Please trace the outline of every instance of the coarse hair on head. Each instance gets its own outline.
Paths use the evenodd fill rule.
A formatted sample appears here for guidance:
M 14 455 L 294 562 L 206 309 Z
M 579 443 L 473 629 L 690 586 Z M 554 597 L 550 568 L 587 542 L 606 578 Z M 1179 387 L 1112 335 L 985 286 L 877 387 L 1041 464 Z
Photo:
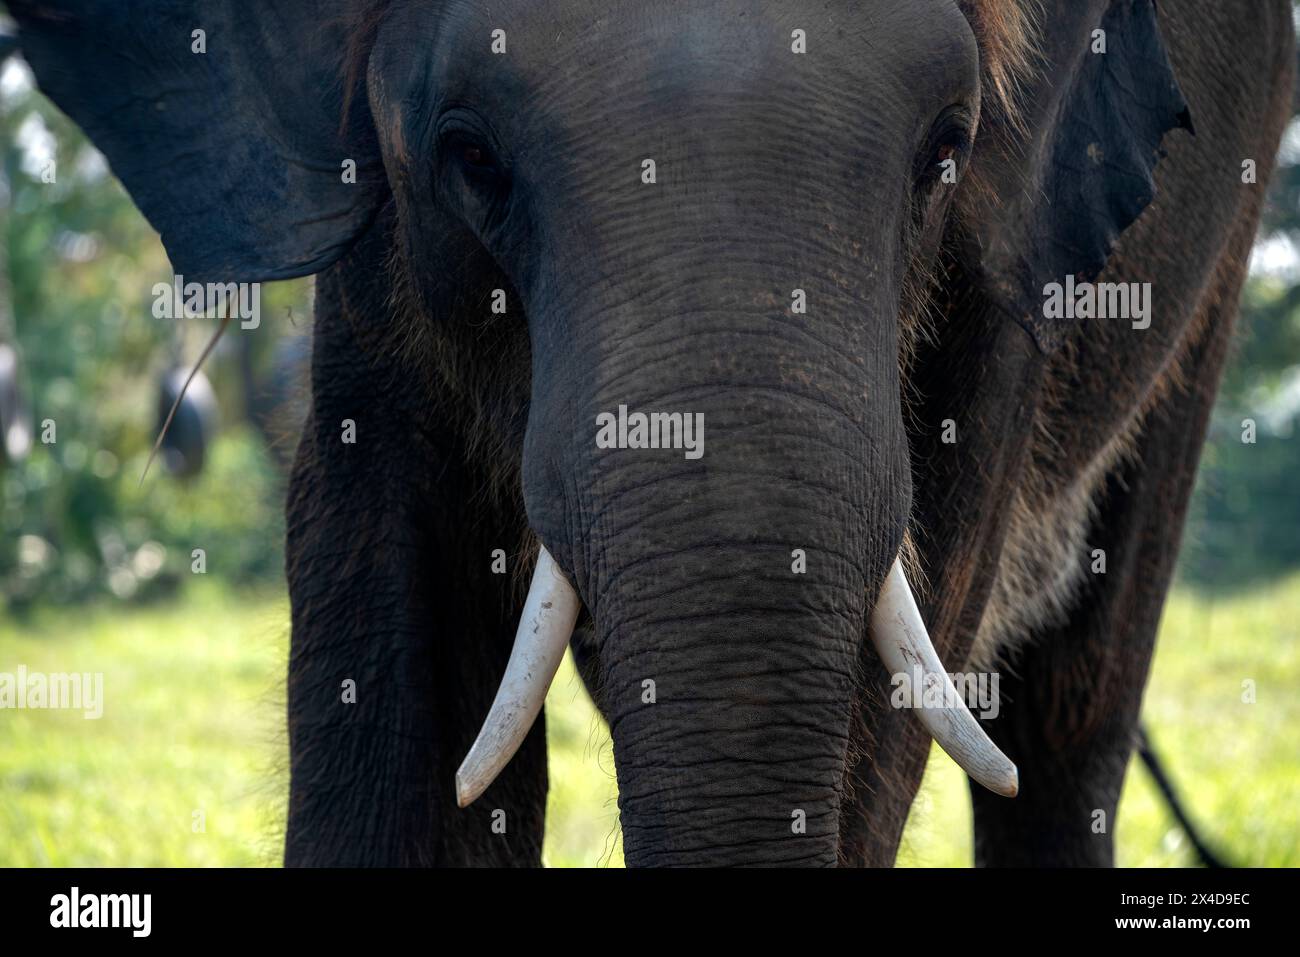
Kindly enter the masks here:
M 980 50 L 982 78 L 982 127 L 991 123 L 1019 127 L 1019 99 L 1026 78 L 1034 61 L 1037 44 L 1037 27 L 1041 14 L 1039 0 L 957 0 L 975 34 Z

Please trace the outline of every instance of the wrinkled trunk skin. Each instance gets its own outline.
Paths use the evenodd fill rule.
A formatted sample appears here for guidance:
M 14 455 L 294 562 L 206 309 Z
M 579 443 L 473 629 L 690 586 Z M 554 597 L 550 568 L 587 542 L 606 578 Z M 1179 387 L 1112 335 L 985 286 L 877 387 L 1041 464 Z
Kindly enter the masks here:
M 626 860 L 631 865 L 836 865 L 840 806 L 857 662 L 866 636 L 867 595 L 874 595 L 900 545 L 910 490 L 899 408 L 893 321 L 872 321 L 869 301 L 823 283 L 809 286 L 818 316 L 793 315 L 777 295 L 725 310 L 711 310 L 703 301 L 741 303 L 741 288 L 763 288 L 765 280 L 737 266 L 728 288 L 682 281 L 645 294 L 653 311 L 632 305 L 584 320 L 631 329 L 641 348 L 600 363 L 589 394 L 563 398 L 581 409 L 569 448 L 583 449 L 578 466 L 568 469 L 526 457 L 525 470 L 552 475 L 565 492 L 529 500 L 534 527 L 552 528 L 554 501 L 567 503 L 557 523 L 572 536 L 541 535 L 573 577 L 593 616 L 599 659 L 595 695 L 610 723 L 615 749 Z M 694 461 L 681 450 L 596 449 L 596 413 L 630 410 L 704 414 L 704 454 Z
M 690 552 L 647 559 L 633 581 L 615 591 L 609 603 L 617 608 L 605 637 L 613 659 L 606 675 L 606 701 L 616 702 L 609 715 L 614 736 L 625 852 L 628 865 L 834 865 L 837 859 L 839 795 L 846 748 L 853 654 L 863 613 L 862 591 L 833 580 L 849 570 L 836 568 L 804 583 L 791 573 L 788 552 L 783 546 L 757 544 L 694 548 Z M 683 578 L 691 584 L 668 592 L 654 583 Z M 626 646 L 647 649 L 641 654 L 620 654 Z M 648 682 L 653 681 L 654 703 L 649 703 Z
M 752 368 L 738 378 L 761 384 L 703 392 L 680 381 L 684 359 L 669 357 L 643 375 L 668 387 L 647 407 L 704 412 L 705 455 L 695 462 L 672 452 L 610 451 L 598 467 L 594 501 L 603 502 L 590 540 L 614 543 L 589 572 L 604 668 L 602 696 L 614 738 L 626 856 L 632 865 L 831 864 L 837 861 L 839 795 L 845 763 L 855 663 L 865 634 L 867 582 L 879 582 L 900 530 L 887 502 L 907 488 L 902 468 L 874 482 L 864 402 L 854 408 L 862 386 L 849 387 L 852 362 L 827 368 L 827 356 L 802 355 L 798 335 L 749 343 L 743 352 Z M 678 350 L 710 348 L 686 336 Z

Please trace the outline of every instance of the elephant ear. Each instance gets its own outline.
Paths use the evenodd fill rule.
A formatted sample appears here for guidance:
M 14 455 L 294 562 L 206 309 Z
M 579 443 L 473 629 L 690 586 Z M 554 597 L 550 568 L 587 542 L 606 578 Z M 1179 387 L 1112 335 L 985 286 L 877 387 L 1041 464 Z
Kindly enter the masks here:
M 1073 275 L 1078 282 L 1092 282 L 1102 272 L 1118 240 L 1156 197 L 1155 172 L 1166 135 L 1177 128 L 1193 132 L 1189 108 L 1178 85 L 1161 32 L 1154 0 L 1067 1 L 1055 3 L 1043 22 L 1039 66 L 1022 99 L 1027 105 L 1019 141 L 991 162 L 1001 170 L 990 175 L 1000 205 L 983 220 L 990 225 L 980 238 L 983 278 L 994 301 L 1024 325 L 1044 352 L 1051 352 L 1065 340 L 1073 320 L 1044 317 L 1044 287 Z
M 382 164 L 364 92 L 355 91 L 344 123 L 345 92 L 339 69 L 349 32 L 342 0 L 8 0 L 8 10 L 19 26 L 18 40 L 43 92 L 86 132 L 162 239 L 176 271 L 199 282 L 280 280 L 318 272 L 342 256 L 372 217 L 385 192 Z M 355 161 L 356 177 L 345 177 L 345 161 Z

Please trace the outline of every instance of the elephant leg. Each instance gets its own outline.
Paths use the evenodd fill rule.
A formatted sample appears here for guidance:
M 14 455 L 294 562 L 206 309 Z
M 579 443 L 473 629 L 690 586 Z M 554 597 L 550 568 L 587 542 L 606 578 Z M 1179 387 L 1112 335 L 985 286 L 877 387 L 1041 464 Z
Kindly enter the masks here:
M 311 414 L 305 426 L 289 491 L 287 560 L 293 624 L 288 684 L 288 709 L 291 774 L 285 856 L 288 866 L 539 865 L 547 784 L 544 722 L 538 722 L 513 761 L 478 801 L 462 811 L 455 802 L 454 776 L 490 705 L 510 651 L 527 568 L 520 567 L 526 533 L 519 515 L 493 505 L 454 432 L 423 416 L 422 388 L 365 338 L 382 327 L 386 289 L 340 288 L 337 270 L 318 283 Z M 504 550 L 510 574 L 493 574 L 493 550 Z M 382 267 L 360 273 L 383 280 Z
M 1020 769 L 1020 794 L 1011 801 L 972 786 L 976 863 L 980 866 L 1113 866 L 1115 816 L 1124 776 L 1135 745 L 1139 715 L 1163 604 L 1177 558 L 1183 523 L 1235 315 L 1243 269 L 1226 269 L 1202 305 L 1185 353 L 1147 412 L 1133 448 L 1103 481 L 1087 548 L 1105 550 L 1105 573 L 1086 574 L 1067 620 L 1028 637 L 1001 673 L 1001 713 L 983 725 Z

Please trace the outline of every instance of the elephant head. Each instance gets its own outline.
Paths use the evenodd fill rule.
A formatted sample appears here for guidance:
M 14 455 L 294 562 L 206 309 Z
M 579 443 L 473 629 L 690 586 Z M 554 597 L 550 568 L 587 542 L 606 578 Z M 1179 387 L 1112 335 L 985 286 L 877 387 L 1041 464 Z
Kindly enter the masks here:
M 1184 117 L 1148 0 L 1063 4 L 1038 31 L 1023 0 L 893 0 L 675 4 L 373 0 L 282 4 L 13 2 L 27 52 L 46 91 L 95 138 L 187 277 L 242 282 L 312 274 L 339 260 L 379 217 L 389 226 L 400 342 L 462 406 L 467 427 L 498 436 L 539 546 L 539 561 L 502 689 L 456 781 L 462 805 L 483 791 L 526 735 L 583 607 L 590 618 L 587 677 L 612 730 L 629 863 L 836 863 L 847 772 L 856 757 L 855 714 L 872 651 L 890 674 L 919 668 L 929 682 L 947 683 L 904 571 L 919 468 L 908 423 L 910 369 L 932 326 L 973 314 L 1015 330 L 1041 359 L 1065 332 L 1038 317 L 1034 300 L 1045 276 L 1096 274 L 1117 238 L 1148 202 L 1159 140 Z M 917 710 L 923 724 L 978 782 L 1014 796 L 1017 771 L 963 707 Z M 465 359 L 466 332 L 491 302 L 504 304 L 500 354 Z M 1088 34 L 1100 21 L 1114 32 L 1106 63 L 1087 60 Z M 1101 161 L 1125 172 L 1119 193 L 1101 185 Z M 462 374 L 468 362 L 496 364 L 493 375 Z

